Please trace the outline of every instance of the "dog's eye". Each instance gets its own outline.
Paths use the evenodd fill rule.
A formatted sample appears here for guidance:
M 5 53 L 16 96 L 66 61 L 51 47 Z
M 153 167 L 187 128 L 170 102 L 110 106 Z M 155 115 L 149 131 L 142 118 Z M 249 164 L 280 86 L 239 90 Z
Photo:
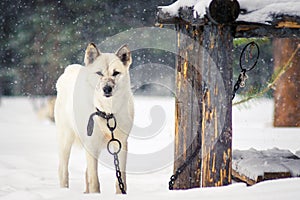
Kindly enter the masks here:
M 116 71 L 114 71 L 112 75 L 112 76 L 116 76 L 120 74 L 120 72 Z
M 103 76 L 102 72 L 99 71 L 95 73 L 98 74 L 96 75 Z

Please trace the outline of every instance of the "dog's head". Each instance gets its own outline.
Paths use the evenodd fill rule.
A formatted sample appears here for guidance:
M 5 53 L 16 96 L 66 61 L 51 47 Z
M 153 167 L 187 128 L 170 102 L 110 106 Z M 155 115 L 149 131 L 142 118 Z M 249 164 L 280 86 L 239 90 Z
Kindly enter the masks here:
M 87 48 L 85 54 L 84 62 L 86 67 L 88 67 L 98 76 L 98 80 L 97 89 L 101 94 L 101 96 L 108 98 L 114 95 L 118 88 L 121 84 L 123 88 L 130 84 L 129 73 L 128 74 L 130 64 L 132 63 L 131 53 L 127 45 L 122 46 L 114 53 L 103 53 L 97 48 L 95 44 L 90 43 Z

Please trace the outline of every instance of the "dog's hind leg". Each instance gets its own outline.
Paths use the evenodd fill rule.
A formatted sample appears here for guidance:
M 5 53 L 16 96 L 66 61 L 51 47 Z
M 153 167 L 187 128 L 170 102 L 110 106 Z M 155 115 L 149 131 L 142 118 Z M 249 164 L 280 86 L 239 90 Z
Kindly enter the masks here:
M 86 152 L 87 163 L 86 176 L 86 192 L 84 193 L 100 193 L 100 186 L 98 176 L 98 159 L 96 158 L 87 151 Z
M 119 160 L 121 175 L 122 181 L 123 179 L 124 188 L 125 192 L 127 190 L 126 177 L 126 169 L 127 153 L 127 141 L 122 141 L 122 149 L 119 154 Z M 116 193 L 118 194 L 122 194 L 121 190 L 120 189 L 118 180 L 116 180 Z
M 59 153 L 59 168 L 58 170 L 60 183 L 60 187 L 67 188 L 69 187 L 69 176 L 68 167 L 71 150 L 72 145 L 74 141 L 74 134 L 72 133 L 64 133 L 59 131 L 58 133 Z

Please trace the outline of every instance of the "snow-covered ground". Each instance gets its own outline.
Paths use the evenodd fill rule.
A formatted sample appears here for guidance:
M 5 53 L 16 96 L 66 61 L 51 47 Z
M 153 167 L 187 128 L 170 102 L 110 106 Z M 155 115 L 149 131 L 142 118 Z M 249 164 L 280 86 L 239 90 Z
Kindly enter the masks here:
M 84 186 L 85 157 L 82 150 L 75 148 L 72 152 L 70 163 L 70 189 L 60 189 L 58 184 L 57 171 L 57 144 L 54 124 L 45 120 L 38 119 L 30 99 L 23 98 L 3 98 L 0 107 L 0 199 L 15 200 L 23 199 L 27 200 L 62 199 L 66 200 L 87 199 L 128 199 L 132 200 L 149 199 L 171 199 L 175 200 L 188 199 L 228 199 L 232 200 L 239 199 L 268 199 L 272 200 L 281 199 L 299 199 L 300 193 L 300 178 L 285 179 L 263 182 L 247 188 L 244 183 L 237 183 L 229 186 L 216 188 L 201 188 L 183 191 L 168 191 L 168 184 L 169 178 L 172 173 L 172 148 L 174 116 L 174 100 L 169 98 L 136 97 L 135 102 L 136 106 L 135 127 L 129 141 L 129 155 L 128 162 L 129 166 L 128 183 L 128 195 L 114 195 L 115 174 L 108 163 L 104 163 L 107 167 L 101 165 L 99 169 L 102 194 L 83 194 Z M 300 128 L 272 128 L 272 115 L 273 105 L 271 100 L 259 100 L 245 106 L 239 107 L 234 107 L 233 118 L 233 148 L 242 150 L 252 148 L 260 150 L 276 147 L 283 149 L 288 149 L 294 153 L 300 149 Z M 137 161 L 145 163 L 134 163 L 139 159 L 152 153 L 154 155 L 147 160 Z M 148 135 L 146 129 L 150 129 L 153 134 Z M 154 123 L 158 124 L 160 129 L 155 129 Z M 154 156 L 162 162 L 155 162 Z

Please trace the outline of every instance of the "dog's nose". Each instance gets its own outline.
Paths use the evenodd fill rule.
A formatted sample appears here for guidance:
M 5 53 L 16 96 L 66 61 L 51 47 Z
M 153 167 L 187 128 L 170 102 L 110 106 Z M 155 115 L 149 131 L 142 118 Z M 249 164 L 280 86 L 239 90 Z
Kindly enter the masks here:
M 112 91 L 112 87 L 108 85 L 107 85 L 103 87 L 103 91 L 105 95 L 110 95 Z

